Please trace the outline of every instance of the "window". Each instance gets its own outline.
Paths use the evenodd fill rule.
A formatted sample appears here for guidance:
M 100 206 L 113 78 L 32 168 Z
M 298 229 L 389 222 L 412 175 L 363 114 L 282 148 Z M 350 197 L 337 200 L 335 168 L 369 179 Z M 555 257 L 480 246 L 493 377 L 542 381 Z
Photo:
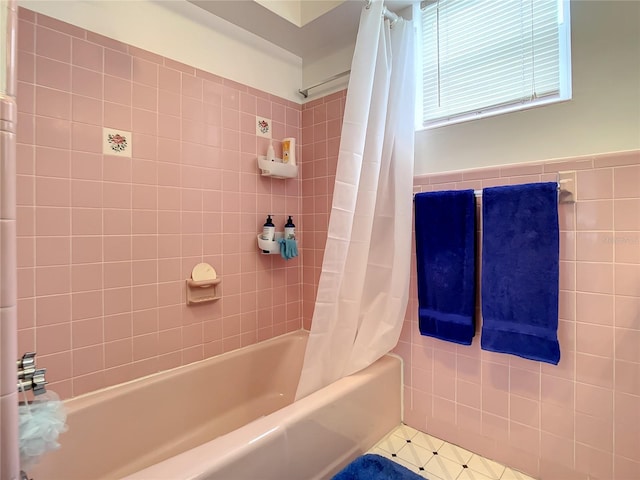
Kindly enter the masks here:
M 422 127 L 437 126 L 530 107 L 571 98 L 569 8 L 569 0 L 427 0 L 422 3 L 422 86 Z

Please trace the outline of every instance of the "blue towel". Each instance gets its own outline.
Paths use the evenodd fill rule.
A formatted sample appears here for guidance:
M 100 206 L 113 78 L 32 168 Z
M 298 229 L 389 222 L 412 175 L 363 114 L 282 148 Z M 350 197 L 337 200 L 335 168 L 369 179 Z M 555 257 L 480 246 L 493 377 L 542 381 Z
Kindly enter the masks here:
M 424 480 L 425 478 L 418 475 L 407 468 L 384 457 L 374 454 L 367 454 L 357 458 L 332 478 L 332 480 Z
M 469 346 L 475 333 L 475 197 L 473 190 L 419 193 L 415 195 L 415 224 L 417 275 L 419 308 L 419 328 L 421 334 Z
M 537 183 L 521 185 L 487 188 L 483 190 L 482 305 L 483 321 L 481 343 L 482 349 L 516 355 L 524 358 L 557 364 L 561 356 L 557 337 L 558 319 L 559 257 L 559 237 L 556 183 Z
M 283 238 L 278 240 L 280 247 L 280 252 L 283 259 L 288 260 L 297 256 L 298 256 L 298 252 L 297 245 L 295 239 L 285 239 Z

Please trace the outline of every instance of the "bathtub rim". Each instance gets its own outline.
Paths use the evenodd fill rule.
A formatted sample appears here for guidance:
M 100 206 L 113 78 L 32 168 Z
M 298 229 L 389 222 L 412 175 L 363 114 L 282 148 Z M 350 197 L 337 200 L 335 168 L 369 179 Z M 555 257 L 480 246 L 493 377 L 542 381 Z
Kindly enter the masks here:
M 124 391 L 135 390 L 183 374 L 188 371 L 206 367 L 210 364 L 218 363 L 227 359 L 236 357 L 241 355 L 249 349 L 266 348 L 270 345 L 290 338 L 294 341 L 307 341 L 309 332 L 303 329 L 299 329 L 249 345 L 200 360 L 143 376 L 105 387 L 63 400 L 67 414 L 86 408 L 118 396 Z M 99 402 L 95 402 L 98 397 Z

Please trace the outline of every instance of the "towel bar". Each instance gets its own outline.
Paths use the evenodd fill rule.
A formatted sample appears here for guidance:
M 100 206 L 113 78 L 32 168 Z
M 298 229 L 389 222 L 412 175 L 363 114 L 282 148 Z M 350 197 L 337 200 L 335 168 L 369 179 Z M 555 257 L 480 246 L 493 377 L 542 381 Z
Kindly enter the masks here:
M 559 172 L 558 175 L 557 187 L 559 196 L 559 203 L 573 203 L 575 200 L 575 172 Z M 473 191 L 476 197 L 482 197 L 482 189 L 477 189 Z M 413 195 L 415 199 L 415 193 Z

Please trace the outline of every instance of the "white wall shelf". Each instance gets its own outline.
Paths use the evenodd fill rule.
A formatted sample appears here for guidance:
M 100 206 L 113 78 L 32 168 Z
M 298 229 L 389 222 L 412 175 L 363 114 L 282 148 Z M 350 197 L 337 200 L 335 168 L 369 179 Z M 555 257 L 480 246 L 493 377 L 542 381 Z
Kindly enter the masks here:
M 298 174 L 298 166 L 288 163 L 283 163 L 281 161 L 268 161 L 265 156 L 258 156 L 258 165 L 261 172 L 262 176 L 270 176 L 274 178 L 295 178 Z

